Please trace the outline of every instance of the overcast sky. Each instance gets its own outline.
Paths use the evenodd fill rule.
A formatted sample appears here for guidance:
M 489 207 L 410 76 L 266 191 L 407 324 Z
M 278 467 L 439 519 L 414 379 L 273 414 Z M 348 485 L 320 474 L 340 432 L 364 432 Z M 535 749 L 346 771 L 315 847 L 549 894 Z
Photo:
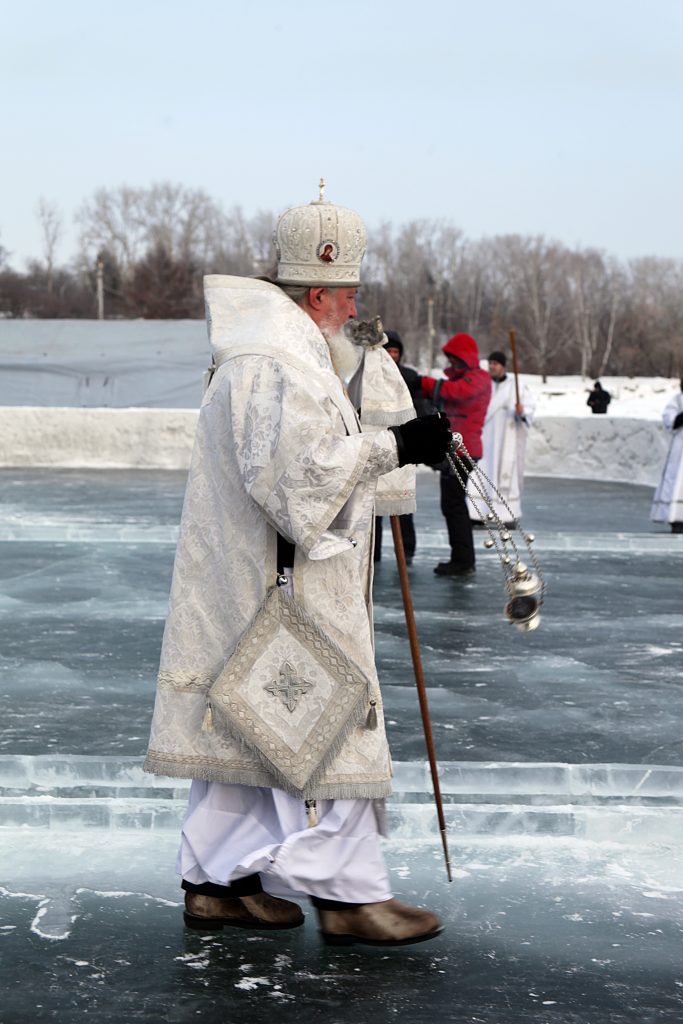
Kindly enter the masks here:
M 238 203 L 248 215 L 315 199 L 320 174 L 328 180 L 327 198 L 356 209 L 371 227 L 387 220 L 397 224 L 416 218 L 446 218 L 474 239 L 501 233 L 543 234 L 572 246 L 595 246 L 622 258 L 649 255 L 683 258 L 683 0 L 342 0 L 241 0 L 119 0 L 115 3 L 38 0 L 1 0 L 0 89 L 3 98 L 0 239 L 17 270 L 42 251 L 35 210 L 39 196 L 57 204 L 69 226 L 76 208 L 100 186 L 145 185 L 164 180 L 204 189 L 228 208 Z M 70 226 L 57 257 L 64 261 L 75 252 L 76 235 Z

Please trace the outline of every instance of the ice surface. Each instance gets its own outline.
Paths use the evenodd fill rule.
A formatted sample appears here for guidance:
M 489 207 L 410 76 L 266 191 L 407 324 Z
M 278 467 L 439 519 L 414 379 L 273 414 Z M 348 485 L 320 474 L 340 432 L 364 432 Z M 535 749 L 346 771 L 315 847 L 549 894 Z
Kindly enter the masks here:
M 683 978 L 680 955 L 683 924 L 680 851 L 658 845 L 631 846 L 546 836 L 451 838 L 454 883 L 446 883 L 439 845 L 423 840 L 392 841 L 385 852 L 398 898 L 438 908 L 447 930 L 433 942 L 397 950 L 360 948 L 333 950 L 320 944 L 311 907 L 304 927 L 291 932 L 201 934 L 183 929 L 177 882 L 163 865 L 172 864 L 178 839 L 171 831 L 32 830 L 0 829 L 0 858 L 13 866 L 13 888 L 0 887 L 0 947 L 3 957 L 2 1024 L 54 1020 L 75 1024 L 85 1016 L 96 1024 L 116 1021 L 187 1022 L 197 1019 L 260 1022 L 275 1013 L 279 1021 L 346 1023 L 368 1020 L 486 1024 L 604 1024 L 679 1023 L 683 1009 Z
M 639 1024 L 683 1018 L 683 980 L 680 951 L 683 934 L 683 741 L 683 640 L 674 596 L 680 589 L 683 543 L 648 520 L 650 489 L 613 484 L 529 479 L 524 520 L 534 532 L 549 587 L 542 627 L 536 634 L 519 634 L 504 621 L 501 577 L 494 558 L 478 548 L 478 574 L 472 581 L 437 580 L 431 567 L 446 554 L 435 476 L 419 477 L 418 551 L 410 572 L 438 754 L 455 882 L 446 883 L 389 536 L 374 580 L 377 650 L 396 773 L 387 856 L 397 897 L 439 908 L 448 929 L 436 942 L 396 951 L 321 948 L 310 911 L 305 928 L 292 934 L 211 936 L 184 932 L 173 865 L 188 783 L 142 774 L 184 474 L 6 471 L 0 475 L 0 501 L 5 512 L 0 539 L 0 712 L 3 716 L 0 779 L 0 938 L 3 1024 L 43 1021 L 188 1021 L 216 1015 L 217 994 L 225 1020 L 261 1021 L 274 1010 L 282 1021 L 438 1020 L 477 1024 Z
M 648 523 L 648 489 L 611 484 L 529 480 L 525 521 L 537 536 L 536 546 L 550 587 L 541 631 L 521 635 L 504 621 L 502 578 L 494 556 L 478 548 L 479 573 L 474 582 L 435 580 L 431 567 L 443 557 L 445 536 L 438 508 L 437 479 L 431 474 L 419 477 L 418 550 L 410 574 L 436 737 L 443 760 L 462 760 L 682 764 L 683 754 L 679 725 L 683 711 L 683 647 L 678 610 L 670 603 L 683 566 L 683 545 L 662 526 Z M 141 755 L 146 742 L 185 474 L 27 470 L 0 473 L 0 502 L 12 519 L 0 543 L 0 708 L 3 718 L 0 752 Z M 375 574 L 375 609 L 377 653 L 394 756 L 404 761 L 423 758 L 403 612 L 386 524 L 385 555 Z

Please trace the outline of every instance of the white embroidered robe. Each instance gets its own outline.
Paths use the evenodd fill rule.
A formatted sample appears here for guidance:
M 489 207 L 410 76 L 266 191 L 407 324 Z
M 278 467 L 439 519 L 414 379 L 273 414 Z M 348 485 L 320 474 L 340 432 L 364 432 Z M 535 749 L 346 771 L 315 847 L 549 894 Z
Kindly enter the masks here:
M 371 613 L 372 542 L 376 480 L 399 466 L 394 437 L 387 429 L 361 434 L 356 413 L 333 369 L 327 344 L 314 322 L 275 285 L 250 279 L 213 276 L 205 279 L 210 336 L 218 366 L 202 403 L 186 492 L 162 652 L 146 770 L 158 774 L 273 787 L 278 785 L 261 760 L 217 725 L 205 728 L 206 694 L 275 583 L 277 531 L 295 544 L 294 596 L 370 679 L 369 698 L 377 701 L 378 728 L 354 727 L 311 791 L 300 794 L 308 798 L 379 798 L 391 792 L 391 769 L 374 658 Z
M 683 392 L 673 397 L 664 409 L 663 421 L 666 428 L 674 432 L 660 480 L 656 489 L 651 510 L 651 519 L 656 522 L 683 522 L 683 427 L 673 431 L 673 424 L 679 413 L 683 412 Z
M 514 377 L 508 374 L 503 382 L 493 382 L 492 396 L 487 411 L 482 435 L 483 456 L 479 464 L 482 470 L 500 492 L 515 518 L 520 518 L 523 486 L 525 455 L 529 426 L 532 420 L 535 405 L 532 394 L 524 384 L 520 384 L 520 402 L 524 406 L 526 423 L 515 419 L 516 395 Z M 479 498 L 471 478 L 468 485 L 468 507 L 471 520 L 480 521 L 488 513 L 488 507 Z M 493 503 L 494 510 L 502 522 L 510 522 L 510 514 L 503 504 L 496 498 Z M 479 512 L 471 501 L 472 496 L 479 507 Z

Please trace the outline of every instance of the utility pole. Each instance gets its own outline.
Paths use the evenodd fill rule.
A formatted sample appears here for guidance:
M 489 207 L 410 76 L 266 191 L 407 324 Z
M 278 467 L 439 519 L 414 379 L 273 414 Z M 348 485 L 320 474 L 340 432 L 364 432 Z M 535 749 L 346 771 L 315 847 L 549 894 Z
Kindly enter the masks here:
M 430 269 L 426 266 L 424 280 L 426 285 L 427 295 L 426 303 L 427 307 L 427 361 L 426 372 L 430 374 L 432 370 L 434 361 L 434 343 L 435 339 L 434 316 L 434 293 L 436 286 L 436 281 Z
M 102 259 L 98 257 L 96 265 L 96 277 L 97 299 L 97 311 L 99 320 L 104 320 L 104 300 L 103 273 L 104 265 Z
M 433 367 L 434 353 L 434 339 L 435 335 L 434 322 L 434 298 L 431 293 L 427 299 L 427 330 L 428 338 L 427 353 L 428 357 L 426 369 L 427 373 L 431 373 Z

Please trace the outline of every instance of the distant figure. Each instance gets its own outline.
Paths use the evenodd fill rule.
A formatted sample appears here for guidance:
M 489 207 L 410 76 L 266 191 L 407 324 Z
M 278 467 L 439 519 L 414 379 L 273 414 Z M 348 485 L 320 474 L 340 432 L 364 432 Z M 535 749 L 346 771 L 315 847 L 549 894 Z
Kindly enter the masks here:
M 663 422 L 666 428 L 672 431 L 672 439 L 660 481 L 655 493 L 651 510 L 651 519 L 656 522 L 670 522 L 672 533 L 683 533 L 683 379 L 680 380 L 681 392 L 669 401 L 663 412 Z
M 386 331 L 387 341 L 384 346 L 387 352 L 396 363 L 416 407 L 416 412 L 420 415 L 421 392 L 420 377 L 416 370 L 402 365 L 401 361 L 404 349 L 400 336 L 397 331 Z M 405 556 L 408 564 L 412 562 L 416 546 L 416 538 L 412 513 L 407 513 L 399 516 L 399 520 L 403 542 Z M 383 517 L 378 515 L 375 520 L 374 563 L 381 561 L 383 525 Z M 430 406 L 426 413 L 434 413 L 434 408 Z
M 494 500 L 492 509 L 502 522 L 511 525 L 512 517 L 520 518 L 526 444 L 534 407 L 532 394 L 524 384 L 520 386 L 519 403 L 517 397 L 514 376 L 508 376 L 506 370 L 506 355 L 499 351 L 493 351 L 488 358 L 489 371 L 493 384 L 492 398 L 487 410 L 483 430 L 483 454 L 480 467 L 501 494 L 509 509 L 498 499 Z M 468 490 L 468 505 L 470 517 L 475 523 L 482 523 L 481 515 L 486 515 L 489 509 L 477 497 L 470 486 Z M 472 503 L 470 494 L 479 507 L 479 512 Z
M 601 385 L 599 381 L 595 381 L 593 389 L 589 392 L 589 396 L 587 400 L 587 404 L 591 409 L 593 414 L 606 414 L 607 408 L 611 401 L 611 395 Z

